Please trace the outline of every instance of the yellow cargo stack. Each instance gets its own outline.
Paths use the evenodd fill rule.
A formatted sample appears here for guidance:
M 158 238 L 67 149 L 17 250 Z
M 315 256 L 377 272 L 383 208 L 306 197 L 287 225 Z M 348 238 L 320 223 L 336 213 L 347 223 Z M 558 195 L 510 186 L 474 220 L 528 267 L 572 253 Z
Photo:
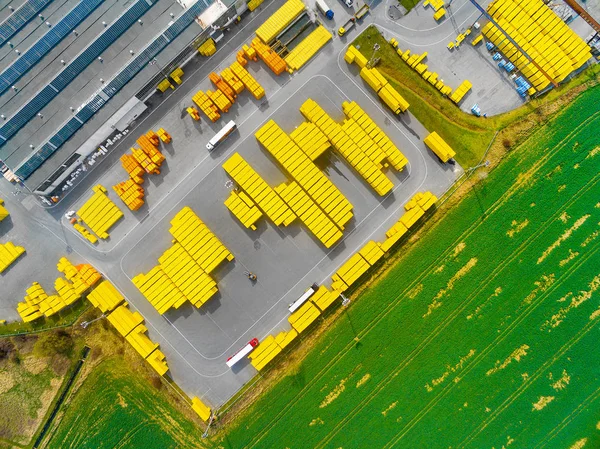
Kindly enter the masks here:
M 291 74 L 294 70 L 298 70 L 312 58 L 328 41 L 332 39 L 332 34 L 324 27 L 320 25 L 303 40 L 285 57 L 285 61 L 289 68 L 288 70 Z
M 203 56 L 212 56 L 216 51 L 216 46 L 214 41 L 211 37 L 198 47 L 198 52 Z
M 369 241 L 368 243 L 359 250 L 359 253 L 368 264 L 372 266 L 383 257 L 384 253 L 379 244 L 373 241 Z
M 242 191 L 231 190 L 230 195 L 224 203 L 225 205 L 230 211 L 245 227 L 253 230 L 257 230 L 255 224 L 263 215 L 259 208 L 257 207 L 255 202 L 246 194 Z
M 14 245 L 12 242 L 8 242 L 5 244 L 0 244 L 0 273 L 2 273 L 11 265 L 23 254 L 25 253 L 25 249 L 23 247 Z
M 436 133 L 438 132 L 432 132 L 424 139 L 424 143 L 431 149 L 442 162 L 446 163 L 456 155 L 455 151 Z
M 429 209 L 434 205 L 438 198 L 429 191 L 425 192 L 418 192 L 406 203 L 404 207 L 407 211 L 417 206 L 422 208 L 425 212 Z
M 290 133 L 290 137 L 310 159 L 312 161 L 314 161 L 321 155 L 330 148 L 330 144 L 327 138 L 314 123 L 304 122 Z
M 291 209 L 306 226 L 321 242 L 327 248 L 329 248 L 342 238 L 343 234 L 333 221 L 327 216 L 295 181 L 287 185 L 283 184 L 275 189 L 276 193 L 286 202 Z
M 450 96 L 450 98 L 454 103 L 458 104 L 466 94 L 467 93 L 468 93 L 470 89 L 471 91 L 472 85 L 468 80 L 464 80 L 459 87 L 455 89 L 453 93 Z
M 9 213 L 8 210 L 3 206 L 4 202 L 5 201 L 0 198 L 0 222 L 2 221 L 9 216 Z
M 234 62 L 230 67 L 233 73 L 244 85 L 251 93 L 256 99 L 261 99 L 265 94 L 264 88 L 260 85 L 252 75 L 238 62 Z
M 344 59 L 348 64 L 356 63 L 360 69 L 365 68 L 368 62 L 366 57 L 357 49 L 351 44 L 345 54 Z
M 342 107 L 345 115 L 357 122 L 373 141 L 377 143 L 386 155 L 388 161 L 394 169 L 400 171 L 405 167 L 408 162 L 406 158 L 400 151 L 391 141 L 388 137 L 375 123 L 360 107 L 356 102 L 343 102 Z
M 220 90 L 218 89 L 214 91 L 208 90 L 207 89 L 206 93 L 209 99 L 217 106 L 219 110 L 223 112 L 227 112 L 232 105 L 232 101 Z
M 382 150 L 353 119 L 346 119 L 341 127 L 357 146 L 362 149 L 365 153 L 377 166 L 381 168 L 386 155 Z
M 230 68 L 226 68 L 221 72 L 221 76 L 230 87 L 234 90 L 236 94 L 240 94 L 244 88 L 244 84 L 235 75 Z
M 326 286 L 320 286 L 316 292 L 311 296 L 310 301 L 318 307 L 322 312 L 332 305 L 334 301 L 340 297 L 339 292 L 333 291 L 328 290 Z
M 296 217 L 287 205 L 238 153 L 234 153 L 223 165 L 223 168 L 233 180 L 258 206 L 273 223 L 277 226 L 282 225 L 287 226 L 293 222 Z
M 186 252 L 192 257 L 205 272 L 209 274 L 220 264 L 226 260 L 229 261 L 233 260 L 234 256 L 222 243 L 198 216 L 188 207 L 184 207 L 170 222 L 172 226 L 169 231 Z
M 146 359 L 146 360 L 150 365 L 160 376 L 164 376 L 169 369 L 165 359 L 166 359 L 165 355 L 159 349 L 155 349 Z
M 160 346 L 156 343 L 152 342 L 152 341 L 145 333 L 149 330 L 142 324 L 141 324 L 125 337 L 126 339 L 132 346 L 144 359 L 150 355 L 153 351 Z
M 393 188 L 393 184 L 366 154 L 348 136 L 343 130 L 341 126 L 334 122 L 314 100 L 309 99 L 301 106 L 300 111 L 309 121 L 316 124 L 327 137 L 339 154 L 345 158 L 348 162 L 369 184 L 379 195 L 383 196 L 390 192 Z
M 87 297 L 90 302 L 103 313 L 111 312 L 124 301 L 124 297 L 120 293 L 109 281 L 105 280 L 99 284 L 89 293 Z
M 274 121 L 270 120 L 254 134 L 256 138 L 293 178 L 341 230 L 353 215 L 352 206 L 337 188 L 318 168 L 305 153 L 300 150 L 292 140 Z
M 187 299 L 164 272 L 160 266 L 156 266 L 151 271 L 146 274 L 140 274 L 132 279 L 133 283 L 153 306 L 161 315 L 171 308 L 178 308 L 185 303 Z
M 370 267 L 369 263 L 358 253 L 356 253 L 348 259 L 335 273 L 347 286 L 350 286 L 360 278 Z
M 192 400 L 192 408 L 198 415 L 203 421 L 207 421 L 210 419 L 211 413 L 212 413 L 210 408 L 203 403 L 198 397 L 194 397 Z
M 382 100 L 395 114 L 399 114 L 404 112 L 409 109 L 409 104 L 389 83 L 385 85 L 379 90 L 378 95 Z
M 96 244 L 98 241 L 97 237 L 90 232 L 83 226 L 78 223 L 74 223 L 74 229 L 79 232 L 82 236 L 92 244 Z
M 283 349 L 287 346 L 298 336 L 298 332 L 294 329 L 293 328 L 286 332 L 280 332 L 275 338 L 275 342 Z
M 282 31 L 298 16 L 305 10 L 305 4 L 300 0 L 289 0 L 266 20 L 256 31 L 256 34 L 266 45 L 272 40 Z
M 92 189 L 94 194 L 76 213 L 91 230 L 100 238 L 105 239 L 109 237 L 108 230 L 124 215 L 117 206 L 108 198 L 106 189 L 102 185 L 97 185 Z
M 144 319 L 139 312 L 131 312 L 126 302 L 116 308 L 106 316 L 108 320 L 123 337 L 125 337 L 139 325 L 143 323 Z
M 215 105 L 209 97 L 202 91 L 198 91 L 191 99 L 212 122 L 216 122 L 220 117 L 219 109 Z
M 321 313 L 320 310 L 311 302 L 309 301 L 305 303 L 297 310 L 288 317 L 288 320 L 292 326 L 298 333 L 302 333 L 310 324 L 316 320 Z
M 262 4 L 264 0 L 251 0 L 247 3 L 249 11 L 253 11 L 257 8 Z
M 250 360 L 252 365 L 259 371 L 261 370 L 281 352 L 282 348 L 276 343 L 275 338 L 271 335 L 270 335 L 262 341 L 249 355 Z

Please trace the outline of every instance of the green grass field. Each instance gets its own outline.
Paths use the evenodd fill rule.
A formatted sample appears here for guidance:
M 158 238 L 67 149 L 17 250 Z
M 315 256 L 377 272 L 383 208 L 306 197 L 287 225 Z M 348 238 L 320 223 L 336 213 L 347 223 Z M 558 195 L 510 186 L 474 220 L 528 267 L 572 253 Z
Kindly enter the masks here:
M 146 379 L 130 370 L 119 357 L 102 362 L 97 368 L 96 367 L 75 394 L 59 424 L 52 434 L 51 439 L 45 447 L 60 449 L 75 448 L 79 449 L 118 448 L 200 448 L 201 430 L 197 425 L 187 419 L 163 398 L 164 393 L 160 393 L 150 385 Z
M 403 255 L 399 263 L 358 298 L 320 340 L 293 374 L 286 375 L 217 438 L 224 448 L 473 448 L 600 448 L 600 372 L 598 354 L 600 324 L 600 86 L 586 91 L 555 119 L 537 131 L 476 186 L 468 196 Z

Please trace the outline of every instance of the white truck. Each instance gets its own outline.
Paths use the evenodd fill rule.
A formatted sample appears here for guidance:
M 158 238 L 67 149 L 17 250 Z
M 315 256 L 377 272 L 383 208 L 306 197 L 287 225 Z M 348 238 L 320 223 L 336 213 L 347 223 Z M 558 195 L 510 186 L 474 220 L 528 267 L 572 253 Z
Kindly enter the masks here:
M 211 151 L 220 143 L 228 137 L 237 127 L 236 123 L 232 119 L 207 143 L 206 148 Z
M 316 3 L 318 8 L 325 17 L 330 20 L 333 19 L 334 15 L 333 11 L 331 9 L 324 0 L 316 0 Z

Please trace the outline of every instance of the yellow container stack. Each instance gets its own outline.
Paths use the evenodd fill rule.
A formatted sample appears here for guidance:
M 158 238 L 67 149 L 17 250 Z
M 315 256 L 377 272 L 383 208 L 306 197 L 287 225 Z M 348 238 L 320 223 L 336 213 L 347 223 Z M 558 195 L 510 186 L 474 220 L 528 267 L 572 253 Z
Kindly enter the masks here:
M 202 91 L 198 91 L 192 98 L 192 100 L 212 122 L 217 121 L 220 117 L 219 109 L 215 106 L 211 99 Z
M 356 102 L 343 102 L 342 107 L 344 114 L 358 123 L 367 134 L 381 149 L 385 154 L 387 160 L 394 169 L 400 171 L 407 165 L 408 161 L 406 158 L 387 136 L 363 110 Z
M 314 123 L 304 122 L 290 133 L 290 137 L 303 152 L 309 157 L 311 161 L 314 161 L 321 155 L 330 148 L 330 144 L 327 138 Z
M 241 81 L 233 72 L 230 68 L 226 68 L 221 72 L 221 76 L 229 86 L 233 89 L 236 94 L 240 94 L 244 89 L 244 85 Z
M 103 313 L 111 312 L 123 302 L 124 298 L 116 288 L 108 280 L 104 280 L 93 290 L 89 293 L 87 297 L 90 302 Z
M 0 198 L 0 222 L 2 221 L 10 215 L 7 209 L 3 206 L 5 201 Z
M 108 320 L 123 337 L 125 337 L 139 325 L 144 322 L 143 316 L 137 312 L 131 312 L 126 301 L 106 316 Z
M 277 343 L 275 339 L 272 335 L 268 335 L 250 354 L 249 357 L 253 366 L 259 371 L 278 355 L 282 350 L 282 349 Z
M 424 143 L 432 150 L 441 161 L 445 163 L 456 155 L 455 151 L 435 132 L 431 132 L 424 140 Z
M 319 309 L 311 302 L 307 301 L 297 310 L 288 317 L 288 321 L 292 326 L 298 333 L 302 333 L 308 326 L 316 320 L 321 313 Z
M 348 64 L 356 63 L 360 69 L 365 68 L 368 62 L 366 57 L 357 49 L 351 44 L 345 54 L 344 59 Z
M 271 41 L 282 31 L 297 17 L 305 10 L 305 6 L 302 0 L 289 0 L 266 20 L 256 31 L 256 34 L 266 45 Z
M 497 23 L 555 82 L 559 83 L 564 80 L 574 71 L 582 67 L 591 57 L 590 47 L 541 0 L 496 0 L 489 4 L 487 10 Z M 515 47 L 493 23 L 489 22 L 482 29 L 483 35 L 495 45 L 521 72 L 530 82 L 535 90 L 541 90 L 549 86 L 551 82 Z
M 108 198 L 106 189 L 102 185 L 97 185 L 92 189 L 94 194 L 76 213 L 90 229 L 100 238 L 105 239 L 109 237 L 108 230 L 124 215 L 117 206 Z
M 339 154 L 346 159 L 349 163 L 379 195 L 383 196 L 390 192 L 393 188 L 393 184 L 382 171 L 365 153 L 363 149 L 359 148 L 343 130 L 341 126 L 332 120 L 318 104 L 314 100 L 309 99 L 301 106 L 300 111 L 305 118 L 311 122 L 316 124 L 319 128 L 327 137 Z
M 326 28 L 320 25 L 304 39 L 285 57 L 285 61 L 288 67 L 288 70 L 291 74 L 294 71 L 298 70 L 312 58 L 328 41 L 332 39 L 332 35 Z
M 346 224 L 353 216 L 351 204 L 328 178 L 318 168 L 307 155 L 303 153 L 293 141 L 274 121 L 270 120 L 254 134 L 257 139 L 316 203 L 342 231 Z
M 469 80 L 464 80 L 459 87 L 455 89 L 452 93 L 449 98 L 455 103 L 458 104 L 463 98 L 471 89 L 472 88 L 472 84 Z
M 262 217 L 262 213 L 255 203 L 244 191 L 232 190 L 229 197 L 224 203 L 225 205 L 245 227 L 256 231 L 255 223 Z
M 239 62 L 234 62 L 230 67 L 233 73 L 243 84 L 256 99 L 261 99 L 265 94 L 264 88 L 259 84 L 256 80 Z
M 207 421 L 210 419 L 211 413 L 211 409 L 202 402 L 198 397 L 194 397 L 192 400 L 192 408 L 198 415 L 203 421 Z
M 25 249 L 23 247 L 14 245 L 11 241 L 4 244 L 0 244 L 0 273 L 4 272 L 7 268 L 15 262 L 21 255 L 25 253 Z
M 177 309 L 188 300 L 164 272 L 160 266 L 156 266 L 146 274 L 139 274 L 131 280 L 152 305 L 161 315 L 172 308 Z
M 212 38 L 208 38 L 205 42 L 198 47 L 198 52 L 203 56 L 212 56 L 215 52 L 216 54 L 216 47 L 215 42 Z
M 286 204 L 251 166 L 236 152 L 223 164 L 223 168 L 234 181 L 258 206 L 273 223 L 278 226 L 282 224 L 286 227 L 295 220 L 296 216 Z

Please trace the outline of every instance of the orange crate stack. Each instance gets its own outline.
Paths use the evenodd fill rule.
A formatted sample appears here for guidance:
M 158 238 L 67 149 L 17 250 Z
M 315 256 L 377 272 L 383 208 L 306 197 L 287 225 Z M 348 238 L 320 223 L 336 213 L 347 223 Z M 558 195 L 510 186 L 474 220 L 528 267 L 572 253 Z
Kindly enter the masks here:
M 192 98 L 193 101 L 212 122 L 216 122 L 220 117 L 219 110 L 203 91 L 198 91 Z
M 89 264 L 80 264 L 75 267 L 78 271 L 81 279 L 85 284 L 91 287 L 97 283 L 102 277 L 101 275 L 94 267 Z
M 158 146 L 159 144 L 159 137 L 157 133 L 152 130 L 149 130 L 145 135 L 145 136 L 154 146 Z
M 236 77 L 233 73 L 230 68 L 226 68 L 221 72 L 221 76 L 226 83 L 238 94 L 239 94 L 243 91 L 244 87 L 243 83 Z
M 165 130 L 163 128 L 159 128 L 157 132 L 158 137 L 162 140 L 163 143 L 167 144 L 171 142 L 172 138 L 170 134 Z
M 133 181 L 138 184 L 142 184 L 144 180 L 143 177 L 145 171 L 134 156 L 129 154 L 123 154 L 120 159 L 123 167 L 127 172 Z
M 276 75 L 280 75 L 281 73 L 287 69 L 287 65 L 283 59 L 268 46 L 264 44 L 256 37 L 252 42 L 252 46 L 256 51 L 261 59 Z
M 243 49 L 237 52 L 236 59 L 239 64 L 240 64 L 245 67 L 246 66 L 248 62 L 246 58 L 245 57 Z
M 209 79 L 222 93 L 228 97 L 231 102 L 235 102 L 234 101 L 236 97 L 236 94 L 230 86 L 222 80 L 220 76 L 213 72 L 209 74 Z
M 243 53 L 246 58 L 250 60 L 257 61 L 257 53 L 255 49 L 254 48 L 244 44 L 242 48 Z
M 132 148 L 132 153 L 135 158 L 148 174 L 160 174 L 159 168 L 142 149 Z
M 141 148 L 148 156 L 152 162 L 160 166 L 165 159 L 164 155 L 157 149 L 158 141 L 155 146 L 153 143 L 154 139 L 158 140 L 158 136 L 156 136 L 151 140 L 145 135 L 138 137 L 137 142 Z
M 223 94 L 219 89 L 214 92 L 207 90 L 207 95 L 218 108 L 223 112 L 227 112 L 232 104 L 228 97 Z
M 130 179 L 120 183 L 114 186 L 113 185 L 113 189 L 130 210 L 134 211 L 139 209 L 144 203 L 143 199 L 144 195 L 144 189 Z

